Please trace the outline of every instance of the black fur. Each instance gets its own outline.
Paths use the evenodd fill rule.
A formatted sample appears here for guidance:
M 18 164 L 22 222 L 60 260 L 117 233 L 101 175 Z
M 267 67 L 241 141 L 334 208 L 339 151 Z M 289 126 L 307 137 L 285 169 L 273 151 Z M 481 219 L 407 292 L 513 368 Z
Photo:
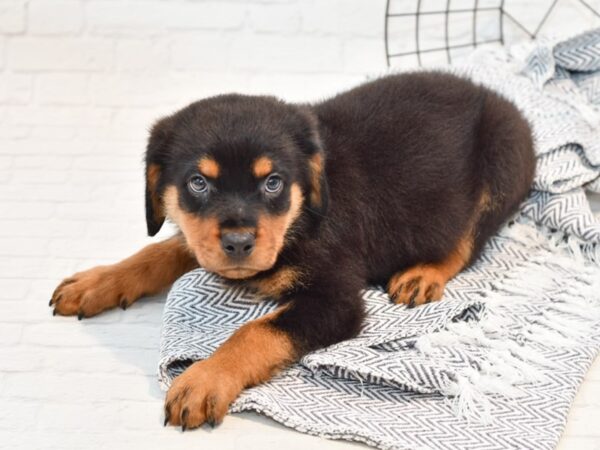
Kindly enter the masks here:
M 215 215 L 228 226 L 253 226 L 259 213 L 278 215 L 290 208 L 289 186 L 298 182 L 306 199 L 301 214 L 289 230 L 285 246 L 272 269 L 254 278 L 266 277 L 284 266 L 301 267 L 305 274 L 304 282 L 293 287 L 279 300 L 290 305 L 273 323 L 292 336 L 299 354 L 352 337 L 359 331 L 364 313 L 359 291 L 371 284 L 385 284 L 392 274 L 420 263 L 439 262 L 453 250 L 470 225 L 484 191 L 488 193 L 491 207 L 485 210 L 476 225 L 473 257 L 526 196 L 532 180 L 535 162 L 530 128 L 516 107 L 489 90 L 448 74 L 428 72 L 389 76 L 368 83 L 326 101 L 310 105 L 287 104 L 273 98 L 235 95 L 220 96 L 195 103 L 158 124 L 148 146 L 147 162 L 161 166 L 160 188 L 173 183 L 181 188 L 180 207 L 199 216 Z M 203 154 L 211 154 L 223 169 L 209 197 L 199 199 L 186 193 L 185 183 Z M 277 199 L 266 199 L 257 191 L 256 180 L 250 175 L 252 161 L 263 154 L 271 158 L 285 181 L 285 190 Z M 309 159 L 317 153 L 323 153 L 326 167 L 320 182 L 321 202 L 310 204 L 311 182 Z M 148 226 L 150 234 L 156 233 L 161 224 L 152 218 Z M 157 212 L 150 210 L 147 217 L 154 218 Z

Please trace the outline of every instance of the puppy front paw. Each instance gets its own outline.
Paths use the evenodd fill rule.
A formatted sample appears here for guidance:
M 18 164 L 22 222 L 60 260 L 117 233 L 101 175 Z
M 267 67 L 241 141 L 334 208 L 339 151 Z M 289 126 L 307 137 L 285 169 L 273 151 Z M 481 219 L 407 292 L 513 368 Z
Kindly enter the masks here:
M 175 379 L 167 394 L 165 402 L 165 424 L 180 425 L 183 431 L 198 427 L 205 423 L 214 426 L 221 423 L 228 410 L 229 406 L 242 390 L 243 386 L 238 383 L 234 376 L 225 372 L 209 359 L 204 361 L 197 362 L 192 365 L 182 374 Z
M 441 300 L 447 279 L 443 272 L 433 266 L 423 265 L 418 265 L 403 272 L 399 272 L 392 276 L 388 284 L 388 293 L 395 303 L 401 304 L 405 304 L 412 307 L 433 301 Z
M 54 307 L 53 315 L 77 315 L 79 319 L 96 315 L 105 310 L 120 306 L 125 309 L 136 300 L 136 296 L 124 289 L 124 283 L 123 274 L 112 266 L 99 266 L 92 269 L 78 273 L 62 281 L 55 290 L 48 306 Z

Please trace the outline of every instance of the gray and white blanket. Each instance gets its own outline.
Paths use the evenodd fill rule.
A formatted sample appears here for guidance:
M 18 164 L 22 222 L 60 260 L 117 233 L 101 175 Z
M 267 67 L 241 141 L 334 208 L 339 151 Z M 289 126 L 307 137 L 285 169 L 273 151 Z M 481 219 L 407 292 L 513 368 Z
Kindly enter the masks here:
M 393 304 L 381 288 L 372 288 L 363 293 L 369 313 L 359 337 L 310 354 L 268 383 L 246 390 L 231 407 L 231 412 L 255 410 L 299 431 L 331 438 L 361 441 L 384 449 L 554 448 L 562 432 L 570 404 L 585 373 L 600 348 L 600 218 L 591 213 L 584 189 L 600 192 L 600 29 L 563 41 L 540 41 L 508 50 L 478 51 L 464 66 L 445 68 L 493 88 L 515 102 L 530 121 L 535 135 L 538 163 L 534 189 L 520 211 L 488 244 L 478 262 L 449 283 L 443 301 L 411 309 Z M 180 278 L 170 291 L 165 309 L 158 380 L 164 389 L 192 361 L 208 357 L 237 327 L 274 309 L 273 302 L 256 303 L 250 291 L 225 286 L 219 278 L 198 269 Z

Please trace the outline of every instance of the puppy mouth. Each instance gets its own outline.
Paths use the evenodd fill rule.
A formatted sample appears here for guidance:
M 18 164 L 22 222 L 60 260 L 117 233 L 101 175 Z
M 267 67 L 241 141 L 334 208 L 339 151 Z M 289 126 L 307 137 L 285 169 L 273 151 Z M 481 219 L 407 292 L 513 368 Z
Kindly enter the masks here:
M 215 272 L 225 278 L 232 279 L 242 279 L 249 278 L 257 274 L 257 273 L 261 271 L 253 268 L 243 267 L 228 267 L 230 268 L 225 268 L 217 270 Z
M 235 280 L 240 280 L 250 278 L 263 271 L 268 270 L 272 267 L 276 260 L 269 258 L 268 264 L 259 264 L 251 258 L 244 259 L 237 261 L 232 260 L 217 252 L 204 252 L 196 250 L 194 252 L 199 265 L 208 271 L 219 275 L 225 278 Z

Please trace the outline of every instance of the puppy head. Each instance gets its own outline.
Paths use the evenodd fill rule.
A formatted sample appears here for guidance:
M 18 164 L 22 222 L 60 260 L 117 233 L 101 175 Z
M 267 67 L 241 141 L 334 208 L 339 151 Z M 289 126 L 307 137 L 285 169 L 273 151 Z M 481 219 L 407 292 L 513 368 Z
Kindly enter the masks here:
M 270 97 L 255 97 L 236 95 L 225 95 L 211 98 L 194 103 L 173 115 L 162 119 L 152 129 L 146 156 L 146 211 L 148 234 L 155 235 L 167 217 L 178 225 L 201 266 L 230 279 L 248 278 L 273 266 L 282 250 L 306 217 L 322 218 L 327 206 L 327 189 L 324 170 L 324 156 L 319 137 L 317 119 L 308 108 L 285 103 Z

